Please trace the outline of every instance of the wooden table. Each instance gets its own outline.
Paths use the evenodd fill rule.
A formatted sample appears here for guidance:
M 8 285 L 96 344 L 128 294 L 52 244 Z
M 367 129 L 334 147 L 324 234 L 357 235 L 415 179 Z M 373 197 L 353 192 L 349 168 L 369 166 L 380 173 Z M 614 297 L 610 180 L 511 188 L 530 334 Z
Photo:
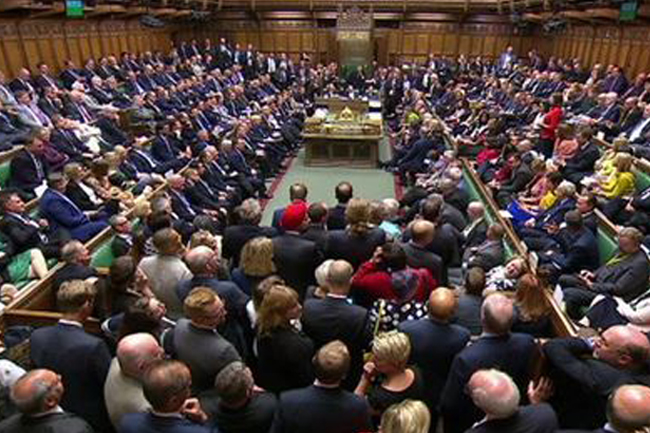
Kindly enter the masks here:
M 340 166 L 358 168 L 363 168 L 376 167 L 378 160 L 378 145 L 383 135 L 344 135 L 322 134 L 303 134 L 306 151 L 305 166 L 321 166 L 325 167 Z

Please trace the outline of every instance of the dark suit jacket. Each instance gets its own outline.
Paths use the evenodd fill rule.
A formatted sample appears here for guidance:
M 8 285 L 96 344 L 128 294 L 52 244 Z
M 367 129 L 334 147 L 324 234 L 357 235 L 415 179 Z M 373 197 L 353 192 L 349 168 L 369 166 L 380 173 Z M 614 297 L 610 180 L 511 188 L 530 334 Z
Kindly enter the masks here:
M 118 433 L 218 433 L 217 427 L 211 427 L 193 422 L 185 418 L 175 417 L 163 417 L 155 415 L 151 413 L 132 413 L 124 416 L 118 429 Z
M 510 417 L 503 419 L 495 419 L 486 421 L 468 430 L 467 433 L 555 433 L 558 426 L 557 418 L 551 406 L 545 403 L 534 405 L 529 405 L 520 407 L 516 414 Z
M 16 252 L 19 253 L 32 248 L 39 248 L 43 245 L 43 241 L 39 235 L 40 229 L 34 225 L 28 224 L 10 214 L 6 214 L 0 221 L 0 230 L 10 239 L 17 249 Z
M 315 278 L 314 274 L 316 267 L 322 262 L 322 256 L 315 243 L 307 239 L 302 238 L 296 233 L 288 232 L 273 238 L 274 255 L 273 258 L 277 269 L 277 273 L 286 281 L 289 286 L 293 288 L 300 294 L 300 299 L 304 298 L 306 290 L 309 285 L 315 284 Z
M 232 267 L 238 267 L 240 253 L 244 245 L 251 239 L 262 236 L 273 237 L 277 235 L 277 231 L 271 227 L 264 227 L 249 225 L 233 225 L 235 226 L 230 226 L 225 229 L 222 241 L 222 254 L 224 258 L 232 260 Z
M 560 231 L 556 237 L 561 248 L 562 256 L 558 260 L 554 260 L 561 268 L 562 273 L 576 273 L 584 269 L 591 270 L 595 269 L 599 261 L 599 251 L 597 239 L 592 231 L 588 227 L 584 227 L 576 232 L 572 232 L 565 228 Z
M 112 358 L 106 345 L 100 338 L 87 333 L 80 327 L 73 325 L 60 323 L 54 326 L 40 328 L 34 331 L 30 338 L 30 346 L 31 358 L 35 367 L 51 369 L 61 375 L 65 390 L 61 402 L 63 408 L 82 417 L 87 421 L 98 431 L 106 431 L 111 425 L 105 406 L 103 388 Z
M 600 155 L 598 147 L 590 141 L 584 148 L 580 148 L 573 157 L 566 161 L 566 164 L 563 170 L 564 175 L 573 177 L 572 181 L 579 180 L 580 177 L 593 172 L 595 162 L 599 159 Z
M 356 433 L 371 430 L 370 417 L 370 409 L 365 398 L 360 397 L 339 388 L 331 389 L 311 385 L 305 388 L 286 392 L 281 395 L 278 407 L 270 433 L 296 433 L 300 432 L 321 433 Z
M 52 287 L 56 293 L 59 289 L 62 283 L 73 280 L 84 280 L 98 275 L 96 271 L 92 268 L 78 264 L 65 264 L 62 268 L 58 269 L 55 273 L 52 280 Z
M 96 210 L 101 206 L 94 204 L 88 195 L 81 187 L 77 182 L 68 182 L 66 189 L 66 196 L 72 200 L 82 211 L 87 211 Z
M 325 226 L 323 226 L 316 224 L 310 224 L 306 230 L 302 233 L 302 237 L 309 240 L 315 242 L 319 250 L 324 252 L 327 246 L 328 232 Z
M 594 273 L 595 277 L 592 290 L 598 293 L 615 295 L 621 297 L 628 302 L 635 298 L 646 290 L 648 278 L 650 277 L 650 264 L 644 251 L 640 249 L 637 253 L 614 265 L 606 265 L 602 266 Z
M 104 117 L 100 117 L 95 124 L 96 127 L 100 128 L 102 134 L 102 138 L 113 146 L 120 145 L 125 145 L 129 140 L 128 135 L 112 120 Z
M 270 332 L 270 334 L 259 337 L 257 341 L 258 363 L 256 382 L 263 388 L 271 392 L 278 393 L 288 390 L 308 386 L 314 379 L 311 362 L 314 352 L 314 345 L 310 338 L 292 328 L 280 327 Z
M 448 281 L 447 277 L 447 267 L 443 265 L 442 258 L 436 254 L 412 242 L 402 244 L 402 246 L 406 255 L 408 267 L 417 268 L 424 268 L 429 270 L 438 284 L 442 286 L 446 286 Z
M 41 215 L 48 220 L 53 229 L 63 228 L 70 231 L 73 238 L 83 241 L 88 240 L 109 225 L 103 221 L 91 222 L 88 218 L 73 202 L 66 200 L 57 193 L 50 189 L 47 189 L 41 198 L 39 203 L 39 207 Z
M 346 205 L 338 203 L 335 207 L 330 208 L 327 221 L 327 226 L 328 230 L 340 230 L 345 229 L 346 225 L 345 213 L 346 211 Z
M 463 432 L 483 417 L 483 413 L 474 405 L 471 399 L 464 390 L 472 374 L 478 370 L 486 368 L 497 368 L 511 376 L 519 388 L 521 395 L 525 395 L 530 375 L 532 358 L 535 352 L 535 343 L 532 335 L 512 333 L 504 336 L 483 336 L 471 345 L 462 350 L 453 361 L 441 398 L 440 405 L 441 413 L 445 420 L 445 433 L 456 433 Z
M 48 165 L 44 158 L 33 155 L 41 162 L 43 170 L 43 175 L 39 178 L 37 168 L 31 155 L 26 150 L 22 150 L 11 159 L 10 165 L 11 175 L 9 179 L 8 186 L 12 187 L 24 192 L 33 193 L 34 188 L 42 184 L 46 178 L 48 173 Z
M 505 253 L 503 242 L 499 240 L 500 241 L 486 241 L 482 244 L 476 247 L 477 251 L 469 254 L 467 262 L 468 266 L 471 267 L 477 266 L 487 271 L 496 266 L 503 264 Z
M 454 358 L 469 342 L 470 332 L 466 329 L 460 326 L 436 321 L 429 318 L 407 321 L 400 324 L 398 329 L 408 335 L 411 343 L 411 351 L 410 362 L 419 367 L 423 375 L 423 380 L 427 385 L 425 390 L 426 402 L 432 413 L 433 418 L 437 419 L 437 406 Z
M 0 422 L 0 430 L 4 433 L 94 433 L 92 428 L 85 420 L 70 413 L 54 413 L 45 416 L 31 417 L 20 414 L 17 414 Z
M 469 232 L 465 234 L 465 238 L 464 247 L 469 248 L 474 247 L 479 245 L 485 241 L 488 225 L 484 218 L 474 226 Z M 471 222 L 467 223 L 471 225 Z
M 361 237 L 353 235 L 347 230 L 335 230 L 328 233 L 327 249 L 325 255 L 326 258 L 347 260 L 356 270 L 362 263 L 371 258 L 377 246 L 384 244 L 386 240 L 386 236 L 384 231 L 378 228 L 374 228 Z
M 588 344 L 581 338 L 557 338 L 551 340 L 543 346 L 544 353 L 552 367 L 550 371 L 552 379 L 555 385 L 555 393 L 551 402 L 556 410 L 561 426 L 569 428 L 575 428 L 594 429 L 605 424 L 605 410 L 608 395 L 617 387 L 622 384 L 643 384 L 647 386 L 650 382 L 650 373 L 647 367 L 639 371 L 630 371 L 620 370 L 602 361 L 595 359 L 591 356 L 592 351 Z
M 363 365 L 363 353 L 368 347 L 372 338 L 372 331 L 368 318 L 368 312 L 365 308 L 349 303 L 348 299 L 336 298 L 328 295 L 325 299 L 309 299 L 305 301 L 302 318 L 303 330 L 313 339 L 316 349 L 333 340 L 340 340 L 346 344 L 351 356 L 350 370 L 343 385 L 345 389 L 354 390 L 361 376 Z

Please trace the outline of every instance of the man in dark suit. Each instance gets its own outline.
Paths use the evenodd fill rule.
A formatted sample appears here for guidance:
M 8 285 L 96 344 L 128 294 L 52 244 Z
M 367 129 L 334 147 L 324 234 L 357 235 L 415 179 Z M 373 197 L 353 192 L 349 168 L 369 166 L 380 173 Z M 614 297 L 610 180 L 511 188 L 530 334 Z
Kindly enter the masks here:
M 619 252 L 594 272 L 583 270 L 578 274 L 562 275 L 558 281 L 562 288 L 566 305 L 567 313 L 573 318 L 582 318 L 582 307 L 587 307 L 598 294 L 617 296 L 628 302 L 646 291 L 648 278 L 650 277 L 650 264 L 645 253 L 641 248 L 641 243 L 644 235 L 637 229 L 630 227 L 621 229 L 618 236 Z
M 22 68 L 19 72 L 17 77 L 9 85 L 10 89 L 15 93 L 20 92 L 27 92 L 32 95 L 36 95 L 36 89 L 32 81 L 31 73 L 28 69 Z
M 296 183 L 291 185 L 289 189 L 289 200 L 291 204 L 297 201 L 301 201 L 306 203 L 308 191 L 307 187 L 301 183 Z M 281 230 L 280 224 L 285 208 L 279 208 L 274 210 L 272 221 L 272 227 Z
M 309 223 L 307 227 L 302 233 L 302 237 L 315 242 L 319 250 L 324 252 L 327 248 L 327 244 L 328 232 L 326 227 L 326 223 L 328 215 L 328 209 L 325 203 L 319 202 L 317 203 L 313 203 L 309 205 L 308 212 Z
M 130 140 L 128 135 L 119 127 L 119 116 L 115 110 L 110 108 L 106 108 L 101 111 L 95 126 L 99 128 L 101 132 L 101 138 L 110 145 L 105 147 L 111 148 L 118 145 L 125 146 L 129 143 Z
M 285 209 L 281 224 L 285 231 L 282 235 L 273 238 L 274 260 L 279 275 L 285 280 L 287 284 L 298 292 L 302 300 L 308 286 L 315 283 L 314 271 L 321 261 L 322 256 L 315 243 L 300 236 L 300 232 L 308 225 L 306 202 L 296 202 Z
M 4 433 L 36 433 L 40 432 L 59 433 L 92 433 L 92 427 L 81 418 L 71 413 L 60 410 L 59 404 L 65 391 L 61 378 L 57 372 L 45 369 L 36 369 L 30 371 L 17 380 L 13 386 L 11 392 L 13 402 L 20 413 L 14 415 L 0 422 L 0 430 Z
M 402 245 L 405 253 L 408 266 L 415 268 L 423 268 L 428 269 L 438 285 L 446 286 L 448 282 L 447 268 L 443 264 L 442 258 L 438 255 L 428 250 L 427 246 L 434 240 L 435 228 L 434 224 L 429 221 L 423 220 L 416 220 L 410 227 L 411 240 Z
M 56 114 L 61 114 L 63 109 L 63 104 L 61 100 L 56 94 L 56 90 L 51 87 L 46 87 L 44 90 L 43 96 L 40 98 L 37 104 L 41 111 L 47 115 L 51 119 Z
M 15 145 L 20 144 L 24 144 L 30 136 L 30 130 L 27 128 L 21 125 L 17 118 L 13 114 L 6 110 L 4 110 L 4 105 L 0 99 L 0 151 L 8 150 Z
M 73 240 L 65 244 L 61 250 L 61 258 L 64 265 L 55 272 L 52 279 L 52 288 L 56 293 L 63 283 L 72 280 L 84 280 L 98 276 L 96 270 L 89 266 L 91 260 L 91 256 L 86 246 L 79 241 Z
M 109 223 L 114 234 L 111 244 L 111 250 L 113 257 L 117 258 L 126 255 L 130 254 L 134 242 L 131 230 L 132 228 L 130 222 L 127 217 L 121 214 L 116 214 L 109 219 Z
M 53 116 L 52 121 L 55 127 L 51 136 L 51 143 L 54 148 L 69 157 L 71 161 L 78 162 L 83 162 L 92 159 L 94 155 L 84 142 L 77 137 L 73 131 L 75 127 L 74 122 L 58 114 Z
M 258 201 L 254 199 L 248 199 L 235 209 L 235 213 L 237 218 L 237 223 L 229 226 L 225 229 L 222 241 L 222 254 L 225 259 L 230 259 L 232 268 L 238 267 L 240 253 L 246 243 L 251 239 L 262 236 L 273 237 L 277 235 L 277 231 L 271 227 L 264 227 L 259 225 L 262 217 L 262 210 Z
M 458 302 L 453 291 L 445 288 L 438 288 L 430 294 L 428 308 L 430 317 L 417 320 L 406 321 L 400 324 L 397 328 L 408 335 L 411 343 L 411 362 L 421 369 L 426 386 L 426 403 L 431 412 L 432 418 L 431 426 L 437 425 L 438 405 L 444 384 L 455 356 L 469 343 L 470 333 L 467 329 L 449 322 L 455 314 Z
M 353 186 L 348 182 L 340 182 L 335 188 L 335 196 L 337 200 L 337 205 L 329 210 L 327 225 L 328 230 L 338 230 L 345 229 L 346 225 L 345 213 L 347 204 L 353 196 Z
M 39 201 L 39 207 L 41 215 L 48 220 L 54 230 L 61 228 L 68 230 L 73 238 L 85 242 L 109 226 L 105 220 L 93 220 L 85 213 L 64 194 L 67 184 L 67 179 L 56 173 L 49 177 L 48 182 L 48 188 Z M 91 217 L 100 216 L 100 214 L 90 213 Z
M 18 253 L 34 248 L 39 248 L 47 258 L 59 258 L 62 244 L 70 238 L 69 234 L 65 229 L 52 230 L 45 219 L 37 220 L 33 219 L 26 211 L 24 202 L 17 193 L 11 191 L 7 191 L 0 194 L 0 207 L 4 214 L 0 222 L 0 231 L 8 237 L 16 248 Z
M 48 165 L 43 156 L 45 149 L 45 143 L 41 137 L 40 131 L 35 131 L 28 139 L 28 143 L 23 150 L 18 153 L 11 159 L 10 166 L 10 170 L 11 174 L 9 180 L 8 185 L 19 190 L 23 199 L 30 200 L 36 196 L 35 188 L 45 184 L 48 172 Z
M 495 369 L 479 370 L 473 374 L 468 384 L 468 392 L 476 406 L 480 408 L 487 416 L 466 432 L 471 433 L 555 433 L 558 426 L 557 417 L 552 407 L 542 400 L 547 396 L 550 386 L 543 378 L 537 388 L 529 388 L 528 394 L 531 405 L 519 406 L 521 395 L 516 385 L 508 375 Z
M 342 387 L 348 390 L 354 390 L 360 378 L 363 368 L 363 353 L 368 347 L 372 338 L 372 331 L 369 323 L 367 309 L 351 304 L 348 299 L 353 269 L 347 261 L 339 260 L 331 263 L 326 277 L 329 290 L 327 296 L 323 299 L 310 299 L 305 302 L 302 317 L 303 329 L 314 342 L 317 347 L 322 346 L 331 341 L 340 340 L 347 346 L 351 356 L 350 371 L 343 382 Z
M 555 393 L 550 401 L 557 413 L 562 426 L 569 428 L 594 429 L 605 424 L 605 411 L 608 397 L 615 388 L 623 384 L 650 384 L 650 370 L 647 364 L 650 345 L 647 336 L 637 329 L 625 326 L 613 326 L 604 331 L 601 336 L 594 339 L 572 338 L 558 338 L 550 340 L 543 348 L 545 355 L 551 366 L 550 375 L 555 387 Z
M 217 429 L 204 424 L 207 420 L 207 416 L 196 399 L 190 399 L 191 393 L 191 376 L 190 371 L 186 365 L 178 361 L 162 360 L 153 364 L 146 372 L 143 377 L 143 392 L 153 409 L 149 412 L 128 414 L 123 417 L 118 429 L 118 433 L 217 433 Z
M 529 381 L 531 362 L 535 353 L 535 343 L 533 337 L 527 334 L 510 333 L 514 313 L 512 301 L 503 295 L 496 294 L 486 298 L 482 305 L 481 314 L 483 336 L 461 351 L 454 359 L 440 401 L 440 407 L 446 433 L 456 433 L 463 432 L 482 417 L 481 411 L 476 407 L 465 392 L 465 388 L 472 374 L 480 369 L 498 368 L 512 377 L 521 393 L 524 393 Z
M 576 138 L 579 148 L 574 156 L 567 160 L 562 170 L 562 172 L 566 179 L 577 185 L 586 176 L 593 173 L 595 163 L 600 157 L 600 152 L 597 146 L 591 141 L 593 133 L 590 128 L 584 128 L 577 134 Z
M 51 88 L 57 93 L 61 91 L 61 85 L 57 79 L 50 74 L 50 70 L 48 65 L 42 62 L 37 65 L 37 67 L 39 74 L 35 77 L 34 82 L 38 89 L 43 92 L 46 88 Z
M 367 431 L 371 430 L 370 419 L 370 407 L 365 399 L 341 388 L 341 383 L 349 370 L 350 356 L 345 344 L 340 341 L 333 341 L 322 347 L 313 358 L 314 371 L 316 380 L 314 384 L 306 388 L 288 391 L 281 394 L 274 421 L 270 433 L 310 432 L 315 433 L 325 433 L 329 432 L 348 433 Z
M 522 191 L 526 188 L 533 177 L 533 173 L 528 164 L 523 161 L 520 154 L 514 153 L 508 159 L 508 163 L 511 168 L 511 175 L 505 182 L 498 182 L 494 179 L 490 184 L 496 192 L 496 197 L 497 201 L 501 207 L 507 206 L 512 196 Z
M 487 231 L 487 238 L 483 243 L 475 247 L 465 250 L 465 262 L 468 267 L 479 267 L 486 271 L 486 272 L 495 267 L 503 264 L 505 256 L 505 250 L 503 244 L 503 237 L 505 233 L 504 227 L 497 223 L 490 225 Z
M 83 324 L 90 316 L 93 310 L 95 295 L 94 287 L 82 281 L 72 281 L 61 287 L 57 294 L 57 308 L 64 314 L 57 325 L 37 329 L 31 334 L 30 347 L 31 360 L 36 367 L 50 369 L 60 374 L 66 391 L 61 401 L 61 407 L 82 417 L 91 424 L 97 432 L 111 431 L 111 426 L 104 400 L 103 386 L 111 363 L 111 356 L 107 347 L 103 340 L 84 331 Z

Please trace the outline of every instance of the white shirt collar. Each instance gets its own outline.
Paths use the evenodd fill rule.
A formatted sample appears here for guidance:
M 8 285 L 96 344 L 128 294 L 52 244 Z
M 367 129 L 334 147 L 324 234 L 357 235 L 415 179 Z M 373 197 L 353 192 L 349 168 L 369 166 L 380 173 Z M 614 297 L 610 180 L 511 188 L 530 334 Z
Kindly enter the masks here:
M 83 328 L 83 326 L 80 322 L 71 320 L 64 319 L 60 319 L 58 323 L 61 324 L 73 326 L 77 326 L 78 327 Z

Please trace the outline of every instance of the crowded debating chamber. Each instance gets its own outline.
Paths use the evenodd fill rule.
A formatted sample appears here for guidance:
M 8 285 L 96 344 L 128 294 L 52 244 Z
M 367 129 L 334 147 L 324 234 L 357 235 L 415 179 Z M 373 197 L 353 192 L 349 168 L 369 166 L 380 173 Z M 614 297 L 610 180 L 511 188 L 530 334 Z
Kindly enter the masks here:
M 650 70 L 650 7 L 642 1 L 486 0 L 348 2 L 251 0 L 1 0 L 0 11 L 0 433 L 650 433 Z

